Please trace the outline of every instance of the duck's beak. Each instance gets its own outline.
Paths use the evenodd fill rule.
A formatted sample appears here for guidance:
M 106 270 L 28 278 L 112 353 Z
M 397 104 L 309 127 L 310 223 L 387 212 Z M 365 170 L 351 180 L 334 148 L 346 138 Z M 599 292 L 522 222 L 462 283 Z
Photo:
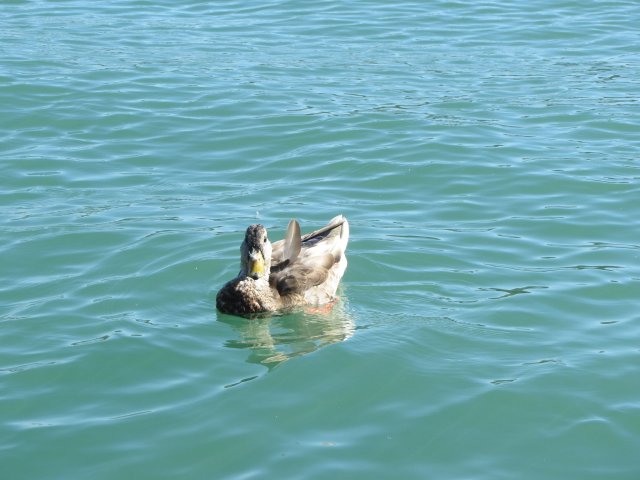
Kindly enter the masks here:
M 265 264 L 263 255 L 259 252 L 251 254 L 249 258 L 249 274 L 252 278 L 257 279 L 263 276 L 265 271 Z

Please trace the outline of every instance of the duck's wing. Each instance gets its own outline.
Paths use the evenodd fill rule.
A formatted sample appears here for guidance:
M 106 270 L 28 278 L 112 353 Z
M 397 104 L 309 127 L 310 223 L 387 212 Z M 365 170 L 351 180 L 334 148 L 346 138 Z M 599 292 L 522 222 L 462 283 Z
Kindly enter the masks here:
M 311 288 L 321 284 L 327 280 L 331 268 L 335 265 L 336 261 L 335 257 L 331 254 L 298 257 L 297 261 L 287 265 L 277 271 L 272 273 L 270 277 L 270 283 L 278 292 L 282 296 L 286 296 L 298 293 L 302 294 Z
M 284 239 L 276 242 L 272 244 L 272 252 L 271 261 L 272 269 L 276 269 L 285 267 L 284 263 L 289 264 L 293 263 L 299 255 L 301 248 L 300 224 L 293 218 L 289 223 L 286 234 Z
M 347 219 L 342 215 L 338 215 L 331 220 L 327 225 L 315 231 L 309 233 L 302 236 L 302 242 L 312 242 L 317 241 L 330 236 L 340 235 L 341 239 L 344 235 L 344 229 L 342 228 L 338 230 L 337 228 L 345 224 Z M 346 240 L 348 241 L 348 231 Z
M 349 239 L 349 224 L 344 216 L 338 215 L 331 220 L 325 227 L 305 235 L 302 238 L 302 251 L 301 255 L 310 256 L 314 256 L 328 254 L 332 254 L 337 262 L 344 256 Z
M 297 236 L 301 241 L 300 247 L 293 247 L 299 253 L 292 260 L 286 259 L 277 266 L 271 270 L 270 283 L 282 297 L 294 294 L 305 294 L 309 291 L 318 287 L 323 290 L 327 290 L 325 297 L 332 296 L 343 273 L 346 266 L 345 250 L 348 242 L 349 232 L 348 224 L 344 217 L 340 215 L 331 220 L 327 226 L 301 237 Z M 288 234 L 284 244 L 288 241 Z M 282 251 L 286 250 L 285 245 Z
M 301 250 L 301 239 L 299 223 L 293 218 L 289 223 L 286 235 L 284 241 L 284 259 L 292 263 L 296 260 Z

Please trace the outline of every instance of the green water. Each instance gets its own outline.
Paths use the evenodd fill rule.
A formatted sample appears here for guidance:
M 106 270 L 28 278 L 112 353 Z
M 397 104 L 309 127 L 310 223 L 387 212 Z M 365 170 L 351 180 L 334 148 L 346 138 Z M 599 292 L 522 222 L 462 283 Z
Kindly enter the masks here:
M 122 0 L 109 2 L 18 0 L 0 5 L 0 214 L 0 474 L 3 479 L 424 479 L 637 479 L 640 472 L 640 127 L 640 5 L 636 2 L 508 2 L 158 1 Z M 215 312 L 215 291 L 238 271 L 238 250 L 245 226 L 260 221 L 278 241 L 292 216 L 309 232 L 340 213 L 351 223 L 350 263 L 332 313 L 298 313 L 250 322 Z

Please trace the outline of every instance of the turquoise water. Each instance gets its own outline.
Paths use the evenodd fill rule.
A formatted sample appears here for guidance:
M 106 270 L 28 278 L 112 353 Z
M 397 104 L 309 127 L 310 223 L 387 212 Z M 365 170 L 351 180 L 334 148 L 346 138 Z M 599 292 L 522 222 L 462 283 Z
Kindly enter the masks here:
M 110 2 L 15 0 L 0 6 L 0 167 L 1 171 L 0 366 L 0 470 L 4 479 L 256 478 L 637 479 L 640 471 L 640 220 L 640 5 L 636 2 L 500 2 L 162 1 L 122 0 Z M 306 233 L 341 212 L 350 219 L 352 241 L 339 304 L 329 314 L 300 312 L 251 322 L 215 313 L 215 291 L 238 271 L 238 249 L 246 225 L 261 221 L 274 240 L 281 239 L 289 218 L 297 217 Z

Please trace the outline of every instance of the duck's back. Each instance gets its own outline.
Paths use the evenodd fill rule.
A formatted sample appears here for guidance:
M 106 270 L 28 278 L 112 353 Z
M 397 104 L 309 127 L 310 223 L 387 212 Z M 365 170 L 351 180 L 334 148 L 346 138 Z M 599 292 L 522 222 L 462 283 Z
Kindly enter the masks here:
M 339 283 L 347 267 L 346 250 L 349 238 L 349 225 L 345 217 L 341 215 L 332 219 L 325 227 L 300 237 L 300 248 L 292 247 L 287 243 L 292 241 L 289 233 L 293 227 L 299 229 L 296 221 L 294 227 L 290 226 L 287 237 L 283 241 L 274 243 L 272 261 L 272 274 L 270 278 L 270 283 L 283 299 L 283 303 L 297 303 L 302 302 L 315 305 L 325 304 L 333 300 Z M 287 258 L 286 252 L 297 252 L 296 258 Z

